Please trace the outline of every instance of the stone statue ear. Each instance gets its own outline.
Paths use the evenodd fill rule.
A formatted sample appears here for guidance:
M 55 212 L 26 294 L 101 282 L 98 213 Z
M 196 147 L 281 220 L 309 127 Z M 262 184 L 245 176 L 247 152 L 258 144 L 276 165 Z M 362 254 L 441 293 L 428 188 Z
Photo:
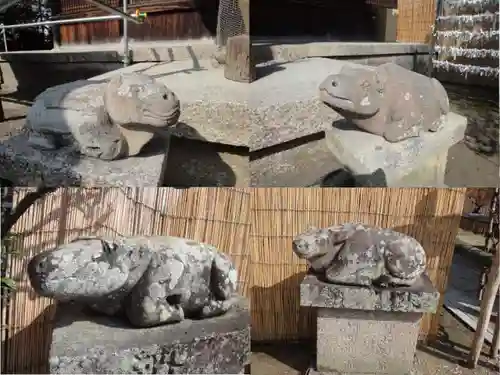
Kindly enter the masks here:
M 348 239 L 349 235 L 348 231 L 344 230 L 340 230 L 331 228 L 328 228 L 328 233 L 330 240 L 333 245 L 336 245 L 346 241 Z

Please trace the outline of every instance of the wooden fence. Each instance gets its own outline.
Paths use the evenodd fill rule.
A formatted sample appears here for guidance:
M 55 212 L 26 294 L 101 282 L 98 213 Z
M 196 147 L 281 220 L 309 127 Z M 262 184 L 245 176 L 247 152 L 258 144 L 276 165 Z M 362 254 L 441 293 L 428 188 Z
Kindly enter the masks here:
M 434 25 L 436 17 L 436 0 L 398 0 L 397 40 L 400 42 L 427 43 L 431 43 L 432 33 L 432 28 Z
M 120 188 L 86 189 L 60 189 L 36 203 L 15 226 L 13 244 L 21 253 L 10 257 L 8 273 L 18 281 L 18 290 L 12 297 L 2 324 L 2 337 L 5 358 L 2 362 L 2 371 L 10 373 L 44 373 L 50 343 L 51 323 L 55 308 L 51 301 L 34 295 L 26 280 L 25 269 L 27 262 L 34 253 L 66 242 L 80 235 L 98 234 L 103 235 L 164 234 L 187 237 L 213 244 L 233 258 L 239 271 L 241 293 L 251 299 L 252 321 L 252 339 L 258 341 L 313 338 L 315 331 L 311 311 L 300 308 L 298 288 L 307 266 L 293 254 L 290 244 L 293 237 L 311 225 L 327 226 L 350 221 L 357 221 L 384 227 L 390 227 L 414 236 L 422 243 L 427 252 L 430 277 L 440 291 L 444 292 L 465 195 L 465 189 L 388 189 L 366 188 L 354 189 L 268 188 L 241 189 L 227 188 L 194 188 L 182 190 L 167 188 L 124 189 Z M 421 332 L 423 338 L 437 334 L 437 314 L 424 320 Z M 24 193 L 17 191 L 14 198 L 17 203 Z

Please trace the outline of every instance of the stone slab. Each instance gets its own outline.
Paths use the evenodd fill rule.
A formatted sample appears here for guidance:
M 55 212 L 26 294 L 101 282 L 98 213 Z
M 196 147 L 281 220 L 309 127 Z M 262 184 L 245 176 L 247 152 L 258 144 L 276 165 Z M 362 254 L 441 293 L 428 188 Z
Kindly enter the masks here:
M 323 40 L 317 37 L 252 37 L 252 52 L 256 60 L 260 62 L 271 59 L 273 60 L 292 61 L 299 59 L 317 57 L 336 57 L 381 56 L 388 55 L 392 56 L 399 55 L 406 56 L 404 55 L 429 54 L 429 45 L 424 43 L 376 42 L 337 42 L 329 40 Z
M 250 164 L 250 186 L 257 187 L 297 187 L 320 186 L 322 178 L 333 171 L 341 167 L 327 146 L 323 135 L 320 137 L 315 137 L 309 141 L 286 149 L 271 153 L 251 159 Z
M 0 62 L 5 61 L 17 63 L 57 64 L 70 63 L 120 63 L 123 59 L 123 42 L 110 43 L 100 43 L 89 45 L 64 45 L 51 50 L 35 51 L 12 51 L 0 53 Z M 148 61 L 157 62 L 166 62 L 183 60 L 202 59 L 209 59 L 211 55 L 216 49 L 215 41 L 208 39 L 173 41 L 135 41 L 129 40 L 129 49 L 133 62 L 144 62 Z
M 52 338 L 52 344 L 50 352 L 50 373 L 100 373 L 185 374 L 235 374 L 242 373 L 250 358 L 250 318 L 248 301 L 241 297 L 239 303 L 232 309 L 222 316 L 201 320 L 186 320 L 180 323 L 143 329 L 133 328 L 117 320 L 105 316 L 84 314 L 80 307 L 73 305 L 58 306 Z
M 317 345 L 316 368 L 321 371 L 335 371 L 339 373 L 357 375 L 364 374 L 409 375 L 412 369 L 420 327 L 422 313 L 410 313 L 319 308 L 317 312 Z
M 375 288 L 327 283 L 321 280 L 316 275 L 308 273 L 305 277 L 300 286 L 300 306 L 321 307 L 335 309 L 370 310 L 375 311 L 429 313 L 436 312 L 439 302 L 440 294 L 434 287 L 427 275 L 423 275 L 412 287 L 383 288 Z
M 45 186 L 108 186 L 141 187 L 162 186 L 169 144 L 168 138 L 153 140 L 140 155 L 126 159 L 111 161 L 89 158 L 83 158 L 70 149 L 61 149 L 56 152 L 44 151 L 31 147 L 24 133 L 10 138 L 4 142 L 0 143 L 0 177 L 10 181 L 16 186 L 33 186 L 41 184 Z
M 259 79 L 250 84 L 250 99 L 252 129 L 249 146 L 250 151 L 254 151 L 327 130 L 334 120 L 341 119 L 339 115 L 320 101 L 318 88 L 321 82 L 330 74 L 338 73 L 344 65 L 353 65 L 349 62 L 324 58 L 311 58 L 287 63 L 277 62 L 264 63 L 257 66 Z
M 468 119 L 451 111 L 447 116 L 442 128 L 437 132 L 424 132 L 421 137 L 412 138 L 396 143 L 387 142 L 383 137 L 361 131 L 353 125 L 344 120 L 334 121 L 326 133 L 326 137 L 330 149 L 341 164 L 345 166 L 356 175 L 368 175 L 380 168 L 384 171 L 388 186 L 396 185 L 402 178 L 418 168 L 421 164 L 446 152 L 449 148 L 463 139 Z
M 213 143 L 203 142 L 185 138 L 172 137 L 169 150 L 164 182 L 166 186 L 177 187 L 193 187 L 198 186 L 202 187 L 207 186 L 211 187 L 222 186 L 245 187 L 249 187 L 249 157 L 248 149 L 243 147 L 236 147 Z

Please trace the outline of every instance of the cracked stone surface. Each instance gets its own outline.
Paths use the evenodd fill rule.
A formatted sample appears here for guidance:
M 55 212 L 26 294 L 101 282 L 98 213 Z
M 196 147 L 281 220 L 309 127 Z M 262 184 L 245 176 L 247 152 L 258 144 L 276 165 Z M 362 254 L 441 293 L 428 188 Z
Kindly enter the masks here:
M 250 319 L 248 302 L 240 297 L 234 308 L 225 315 L 202 320 L 185 320 L 179 323 L 148 328 L 133 328 L 110 317 L 90 314 L 77 305 L 65 304 L 58 306 L 50 353 L 50 374 L 125 374 L 129 373 L 140 374 L 235 374 L 242 373 L 249 360 L 250 352 Z

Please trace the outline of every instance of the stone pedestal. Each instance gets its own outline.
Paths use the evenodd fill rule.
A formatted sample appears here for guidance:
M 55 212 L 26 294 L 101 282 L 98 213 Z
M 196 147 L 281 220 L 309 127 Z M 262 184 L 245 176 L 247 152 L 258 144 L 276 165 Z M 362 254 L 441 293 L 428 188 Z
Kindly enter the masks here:
M 308 274 L 301 285 L 301 306 L 317 307 L 317 344 L 316 367 L 309 372 L 317 372 L 325 374 L 358 375 L 378 374 L 395 375 L 411 375 L 421 319 L 424 313 L 435 312 L 439 302 L 439 294 L 425 274 L 412 287 L 380 289 L 324 283 L 314 275 Z
M 384 173 L 387 186 L 396 187 L 415 187 L 426 186 L 443 187 L 447 156 L 449 148 L 463 139 L 468 119 L 455 113 L 449 113 L 441 129 L 437 133 L 425 132 L 419 137 L 409 139 L 396 143 L 389 143 L 382 137 L 365 132 L 358 129 L 344 120 L 334 122 L 332 127 L 326 132 L 326 137 L 329 148 L 339 163 L 346 167 L 356 176 L 365 176 L 373 175 L 376 170 L 381 169 Z
M 186 320 L 180 323 L 149 328 L 133 328 L 120 321 L 108 317 L 89 315 L 76 306 L 70 305 L 62 305 L 58 306 L 50 353 L 50 374 L 118 374 L 123 373 L 156 374 L 235 374 L 244 373 L 244 368 L 248 365 L 250 357 L 250 324 L 249 307 L 247 301 L 241 298 L 240 303 L 224 315 L 204 320 Z
M 108 161 L 83 156 L 66 147 L 55 151 L 47 151 L 34 148 L 28 143 L 27 135 L 22 134 L 10 138 L 6 141 L 0 144 L 0 177 L 10 181 L 16 186 L 33 186 L 42 184 L 46 186 L 121 186 L 125 187 L 136 186 L 163 186 L 163 183 L 170 138 L 156 138 L 146 145 L 140 155 L 120 160 Z
M 350 170 L 354 176 L 354 184 L 362 186 L 427 186 L 444 187 L 444 171 L 446 166 L 448 149 L 463 138 L 467 119 L 454 113 L 449 114 L 442 129 L 435 133 L 425 133 L 420 137 L 393 144 L 386 141 L 382 137 L 367 133 L 347 123 L 342 117 L 319 100 L 318 86 L 328 75 L 339 73 L 342 68 L 353 63 L 349 61 L 323 58 L 308 58 L 291 62 L 275 62 L 258 64 L 259 79 L 250 85 L 250 112 L 252 128 L 249 144 L 251 154 L 250 161 L 251 186 L 275 186 L 286 187 L 314 185 L 330 173 L 343 168 Z M 386 58 L 382 63 L 393 62 L 412 69 L 413 59 L 403 60 L 399 57 Z M 345 178 L 332 185 L 325 182 L 324 186 L 346 186 Z M 382 170 L 384 181 L 370 181 L 381 176 L 376 170 Z M 363 64 L 370 64 L 370 61 L 359 61 Z M 291 53 L 292 48 L 281 51 Z M 356 49 L 356 44 L 350 46 Z
M 181 103 L 181 116 L 177 127 L 168 130 L 176 137 L 172 156 L 169 142 L 158 140 L 135 157 L 111 162 L 83 157 L 65 149 L 49 152 L 33 149 L 28 143 L 24 134 L 0 143 L 0 177 L 11 181 L 15 186 L 35 186 L 43 181 L 44 185 L 123 186 L 248 186 L 248 147 L 250 130 L 250 117 L 247 103 L 249 95 L 248 85 L 230 81 L 224 78 L 224 70 L 212 68 L 209 60 L 190 59 L 189 60 L 158 63 L 139 63 L 91 78 L 88 82 L 101 82 L 121 73 L 139 72 L 152 76 L 175 92 Z M 187 139 L 188 143 L 177 140 Z

